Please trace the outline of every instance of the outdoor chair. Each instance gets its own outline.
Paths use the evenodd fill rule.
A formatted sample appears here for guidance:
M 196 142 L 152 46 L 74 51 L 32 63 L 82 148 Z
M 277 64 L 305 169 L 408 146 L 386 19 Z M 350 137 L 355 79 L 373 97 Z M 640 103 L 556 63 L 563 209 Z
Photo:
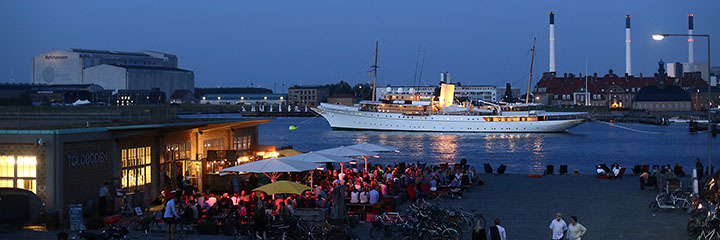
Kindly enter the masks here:
M 554 165 L 547 165 L 545 173 L 547 175 L 553 175 L 554 173 Z
M 612 177 L 616 179 L 622 178 L 626 170 L 626 168 L 621 168 L 617 176 Z
M 681 177 L 687 176 L 686 175 L 683 170 L 683 167 L 678 165 L 676 167 L 675 165 L 673 172 L 674 172 L 676 176 Z
M 605 164 L 604 163 L 600 165 L 603 170 L 607 173 L 612 173 L 611 169 Z
M 634 175 L 638 175 L 642 173 L 642 169 L 640 165 L 635 165 L 632 169 Z
M 644 164 L 643 166 L 642 164 L 641 173 L 644 172 L 648 172 L 649 174 L 650 170 L 650 166 L 646 164 Z
M 490 164 L 488 163 L 484 163 L 486 164 L 483 164 L 485 172 L 489 174 L 492 174 L 493 172 L 493 170 Z
M 506 170 L 506 165 L 502 164 L 498 167 L 497 172 L 497 174 L 504 174 Z
M 560 173 L 560 175 L 564 175 L 568 173 L 568 166 L 566 165 L 560 165 L 559 175 Z

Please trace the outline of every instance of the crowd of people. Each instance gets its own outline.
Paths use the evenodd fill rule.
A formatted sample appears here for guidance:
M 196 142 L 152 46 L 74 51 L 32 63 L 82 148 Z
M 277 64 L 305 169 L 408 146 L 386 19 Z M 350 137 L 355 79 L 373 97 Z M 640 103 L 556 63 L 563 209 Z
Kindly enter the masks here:
M 442 166 L 431 166 L 419 163 L 409 164 L 402 163 L 384 166 L 378 165 L 370 166 L 368 171 L 358 167 L 344 166 L 339 170 L 329 168 L 325 170 L 315 170 L 312 174 L 304 172 L 302 176 L 292 175 L 287 178 L 316 187 L 299 195 L 291 194 L 278 194 L 271 196 L 259 191 L 243 190 L 231 194 L 226 192 L 216 195 L 212 192 L 200 193 L 190 183 L 189 179 L 184 179 L 175 190 L 166 190 L 163 194 L 165 201 L 163 215 L 165 221 L 170 227 L 179 222 L 195 222 L 203 220 L 210 220 L 223 223 L 229 217 L 241 224 L 248 224 L 252 221 L 255 232 L 262 237 L 266 232 L 269 221 L 277 217 L 288 219 L 295 215 L 295 208 L 331 208 L 333 203 L 331 193 L 340 186 L 345 186 L 346 203 L 355 204 L 380 204 L 383 197 L 401 194 L 407 194 L 412 200 L 423 194 L 437 194 L 441 186 L 447 186 L 452 191 L 475 182 L 481 181 L 474 168 L 462 163 L 452 167 Z M 250 176 L 248 189 L 252 189 L 271 182 L 264 174 Z M 173 231 L 168 231 L 168 235 L 171 240 Z

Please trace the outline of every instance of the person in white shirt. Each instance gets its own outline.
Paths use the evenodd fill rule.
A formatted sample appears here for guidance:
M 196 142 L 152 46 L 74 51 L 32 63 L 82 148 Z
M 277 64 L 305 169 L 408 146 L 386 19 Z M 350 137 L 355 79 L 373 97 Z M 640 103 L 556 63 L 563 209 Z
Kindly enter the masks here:
M 621 168 L 620 168 L 619 164 L 615 163 L 612 165 L 612 169 L 611 169 L 613 173 L 613 175 L 617 177 L 619 174 Z
M 211 193 L 209 198 L 206 201 L 206 202 L 210 207 L 215 206 L 213 205 L 217 202 L 217 198 L 214 196 L 215 195 Z
M 351 193 L 350 196 L 351 196 L 350 199 L 350 203 L 359 203 L 359 193 L 357 189 L 355 188 L 354 188 Z
M 168 239 L 172 240 L 173 239 L 174 231 L 177 219 L 181 218 L 180 217 L 177 212 L 177 210 L 175 206 L 176 200 L 178 197 L 177 195 L 172 198 L 173 199 L 168 200 L 165 206 L 165 209 L 163 217 L 164 222 L 165 222 L 168 227 Z
M 587 230 L 583 225 L 578 223 L 577 221 L 577 217 L 572 215 L 571 219 L 571 223 L 568 227 L 569 236 L 568 234 L 568 236 L 570 240 L 581 240 L 581 237 L 585 234 Z
M 104 217 L 106 216 L 107 206 L 107 198 L 109 190 L 108 189 L 108 182 L 105 182 L 103 186 L 100 189 L 98 194 L 99 196 L 98 207 L 100 216 Z
M 549 227 L 551 231 L 551 239 L 556 240 L 564 239 L 563 238 L 568 228 L 566 222 L 562 219 L 562 215 L 561 213 L 557 213 L 556 215 L 556 219 L 552 220 L 551 225 L 550 223 Z
M 241 199 L 241 198 L 237 192 L 235 192 L 233 196 L 232 198 L 231 196 L 231 199 L 233 206 L 237 207 Z
M 376 204 L 379 200 L 379 195 L 380 195 L 378 190 L 376 189 L 372 189 L 369 193 L 369 203 L 372 204 Z
M 369 201 L 369 194 L 367 190 L 363 188 L 360 193 L 359 196 L 360 203 L 368 203 Z

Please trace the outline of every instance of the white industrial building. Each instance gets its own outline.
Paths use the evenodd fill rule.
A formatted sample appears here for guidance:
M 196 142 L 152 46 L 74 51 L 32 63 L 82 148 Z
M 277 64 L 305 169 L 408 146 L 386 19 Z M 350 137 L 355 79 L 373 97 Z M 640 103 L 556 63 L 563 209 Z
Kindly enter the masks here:
M 178 68 L 178 60 L 176 55 L 151 51 L 129 52 L 77 49 L 69 50 L 55 50 L 37 55 L 32 59 L 31 82 L 35 84 L 97 84 L 106 89 L 133 90 L 149 90 L 153 88 L 158 88 L 168 96 L 178 90 L 187 90 L 194 91 L 194 72 Z

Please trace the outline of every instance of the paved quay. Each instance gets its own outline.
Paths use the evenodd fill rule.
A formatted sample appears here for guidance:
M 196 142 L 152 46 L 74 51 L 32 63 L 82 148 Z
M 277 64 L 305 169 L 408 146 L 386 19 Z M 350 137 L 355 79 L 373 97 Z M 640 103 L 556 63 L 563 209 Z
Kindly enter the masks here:
M 640 191 L 637 176 L 631 175 L 621 179 L 599 179 L 593 176 L 545 176 L 541 178 L 530 178 L 525 175 L 514 175 L 494 176 L 482 175 L 486 185 L 473 187 L 469 192 L 465 193 L 462 200 L 441 200 L 441 207 L 461 207 L 465 210 L 476 209 L 483 214 L 487 222 L 487 227 L 491 226 L 494 219 L 499 217 L 506 230 L 508 239 L 550 239 L 549 225 L 557 212 L 563 213 L 565 221 L 570 224 L 570 216 L 577 216 L 580 223 L 587 227 L 588 231 L 583 239 L 688 239 L 685 228 L 689 215 L 681 211 L 659 211 L 654 215 L 649 209 L 649 204 L 655 197 L 655 191 Z M 685 176 L 682 180 L 684 186 L 690 186 L 690 178 Z M 471 239 L 468 235 L 464 239 Z M 367 237 L 360 239 L 371 239 Z
M 495 218 L 500 218 L 507 232 L 508 239 L 549 239 L 549 231 L 548 227 L 556 212 L 563 212 L 565 221 L 570 223 L 570 216 L 577 216 L 580 223 L 587 227 L 588 231 L 583 239 L 687 239 L 685 228 L 689 215 L 680 211 L 659 211 L 654 216 L 647 206 L 655 197 L 655 191 L 640 191 L 637 177 L 632 175 L 613 180 L 595 178 L 594 176 L 545 176 L 541 178 L 529 178 L 525 175 L 510 175 L 496 176 L 482 175 L 486 185 L 472 187 L 462 200 L 446 199 L 440 201 L 442 207 L 461 207 L 466 210 L 475 209 L 483 213 L 489 227 Z M 56 232 L 31 232 L 25 230 L 0 235 L 0 239 L 55 239 Z M 354 228 L 360 239 L 371 239 L 368 235 L 369 223 Z M 184 239 L 232 239 L 232 237 L 220 235 L 192 235 Z M 684 185 L 689 186 L 690 178 L 681 178 Z M 167 239 L 164 237 L 152 237 L 144 239 Z M 464 239 L 470 239 L 469 233 Z

